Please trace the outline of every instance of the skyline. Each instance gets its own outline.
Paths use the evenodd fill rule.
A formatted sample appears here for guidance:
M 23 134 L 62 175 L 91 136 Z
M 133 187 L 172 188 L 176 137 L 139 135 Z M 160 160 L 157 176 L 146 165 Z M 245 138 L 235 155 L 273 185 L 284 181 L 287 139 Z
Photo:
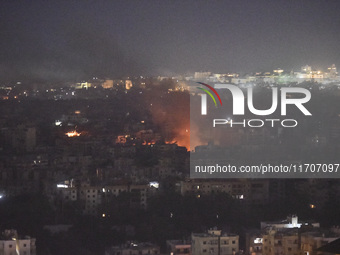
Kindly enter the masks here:
M 0 80 L 18 79 L 49 80 L 70 80 L 81 79 L 93 76 L 152 75 L 172 76 L 189 72 L 209 70 L 216 73 L 228 71 L 233 72 L 243 72 L 264 71 L 279 67 L 286 70 L 297 69 L 306 64 L 320 68 L 333 64 L 340 66 L 340 53 L 339 46 L 340 36 L 337 32 L 340 19 L 337 13 L 340 3 L 336 1 L 301 1 L 297 2 L 277 1 L 273 2 L 263 1 L 250 2 L 240 1 L 209 2 L 205 1 L 127 1 L 98 1 L 48 2 L 39 0 L 34 2 L 18 1 L 5 1 L 1 9 L 2 37 L 0 55 Z
M 186 255 L 279 255 L 317 254 L 340 241 L 340 67 L 340 0 L 302 0 L 298 1 L 276 0 L 143 0 L 2 0 L 0 11 L 0 245 L 0 254 L 51 255 L 119 255 L 123 254 Z

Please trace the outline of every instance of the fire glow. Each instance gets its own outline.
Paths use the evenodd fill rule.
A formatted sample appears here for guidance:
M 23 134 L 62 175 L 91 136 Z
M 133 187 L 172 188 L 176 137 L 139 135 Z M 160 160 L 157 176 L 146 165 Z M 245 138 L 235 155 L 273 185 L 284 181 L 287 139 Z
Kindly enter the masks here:
M 64 134 L 67 135 L 69 137 L 77 137 L 81 135 L 81 133 L 79 133 L 75 130 L 73 131 L 71 131 Z
M 175 136 L 172 140 L 168 140 L 164 143 L 169 144 L 176 144 L 179 146 L 186 147 L 187 150 L 190 150 L 190 130 L 186 128 L 179 128 L 181 129 L 176 129 Z

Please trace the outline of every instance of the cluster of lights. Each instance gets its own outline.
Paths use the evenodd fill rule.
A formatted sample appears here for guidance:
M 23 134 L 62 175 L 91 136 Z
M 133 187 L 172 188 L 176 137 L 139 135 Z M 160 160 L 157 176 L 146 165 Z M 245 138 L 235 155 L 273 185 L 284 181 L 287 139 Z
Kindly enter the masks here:
M 148 142 L 144 141 L 142 144 L 142 145 L 146 145 L 151 146 L 149 145 L 154 145 L 157 143 L 154 141 Z

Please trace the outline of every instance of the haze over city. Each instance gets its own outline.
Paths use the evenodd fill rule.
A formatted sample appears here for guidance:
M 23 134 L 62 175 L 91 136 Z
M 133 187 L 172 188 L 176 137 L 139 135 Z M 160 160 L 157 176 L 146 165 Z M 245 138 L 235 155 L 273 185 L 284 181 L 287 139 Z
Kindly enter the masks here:
M 2 1 L 1 16 L 0 79 L 6 81 L 15 79 L 48 80 L 72 80 L 87 79 L 92 76 L 101 77 L 112 77 L 126 75 L 153 75 L 172 76 L 197 71 L 211 71 L 216 73 L 268 71 L 278 67 L 287 70 L 296 69 L 305 64 L 313 65 L 318 69 L 327 68 L 330 63 L 340 66 L 339 31 L 340 18 L 338 12 L 340 5 L 338 1 L 250 1 L 44 1 Z
M 338 71 L 340 66 L 340 1 L 232 0 L 224 1 L 86 0 L 53 1 L 45 0 L 2 0 L 0 11 L 0 255 L 234 255 L 340 255 L 340 76 Z

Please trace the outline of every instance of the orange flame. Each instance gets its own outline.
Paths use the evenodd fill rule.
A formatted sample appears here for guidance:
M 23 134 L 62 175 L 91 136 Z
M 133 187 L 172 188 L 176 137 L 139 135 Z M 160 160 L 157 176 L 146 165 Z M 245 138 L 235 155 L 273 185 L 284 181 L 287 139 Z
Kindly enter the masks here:
M 82 135 L 75 130 L 70 132 L 65 133 L 65 135 L 67 135 L 69 137 L 74 137 Z

